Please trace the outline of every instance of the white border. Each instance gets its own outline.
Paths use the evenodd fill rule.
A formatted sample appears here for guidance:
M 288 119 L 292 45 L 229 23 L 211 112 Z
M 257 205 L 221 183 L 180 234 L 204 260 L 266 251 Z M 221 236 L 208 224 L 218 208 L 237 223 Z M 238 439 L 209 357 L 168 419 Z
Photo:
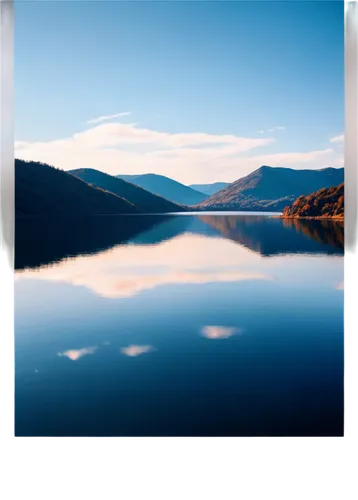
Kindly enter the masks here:
M 357 97 L 358 89 L 357 66 L 358 57 L 357 46 L 358 16 L 358 8 L 357 1 L 345 1 L 345 120 L 346 124 L 345 129 L 345 202 L 346 206 L 345 217 L 345 247 L 347 251 L 354 251 L 357 244 L 358 228 L 357 207 L 358 171 L 357 164 L 358 152 L 357 154 L 358 132 L 357 120 L 358 112 L 358 101 Z
M 13 253 L 14 199 L 14 171 L 13 167 L 14 153 L 13 112 L 13 43 L 14 5 L 12 0 L 0 0 L 0 24 L 1 28 L 0 35 L 0 67 L 1 71 L 0 90 L 0 108 L 1 124 L 0 133 L 1 147 L 0 151 L 1 157 L 0 185 L 1 189 L 0 193 L 1 209 L 1 225 L 2 251 L 6 252 L 8 260 L 12 268 Z

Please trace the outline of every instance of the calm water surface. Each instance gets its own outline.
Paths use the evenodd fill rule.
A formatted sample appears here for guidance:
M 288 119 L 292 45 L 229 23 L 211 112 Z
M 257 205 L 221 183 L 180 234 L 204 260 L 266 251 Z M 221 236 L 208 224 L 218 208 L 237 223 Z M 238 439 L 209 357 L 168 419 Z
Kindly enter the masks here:
M 343 225 L 325 221 L 286 221 L 266 215 L 230 214 L 201 215 L 102 217 L 47 221 L 18 219 L 16 224 L 15 333 L 15 432 L 17 436 L 262 436 L 343 435 Z

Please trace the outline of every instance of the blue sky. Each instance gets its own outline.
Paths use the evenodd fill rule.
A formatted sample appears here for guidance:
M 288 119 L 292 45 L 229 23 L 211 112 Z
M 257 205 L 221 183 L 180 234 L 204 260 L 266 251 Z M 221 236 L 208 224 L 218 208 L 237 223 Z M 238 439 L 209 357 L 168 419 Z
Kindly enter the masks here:
M 185 183 L 225 180 L 233 181 L 264 163 L 295 168 L 316 168 L 342 165 L 344 113 L 344 56 L 343 1 L 229 2 L 119 2 L 92 1 L 34 2 L 16 2 L 15 11 L 15 124 L 16 156 L 48 162 L 65 169 L 88 166 L 112 173 L 141 173 L 152 171 L 175 178 Z M 90 123 L 94 118 L 117 115 L 122 116 Z

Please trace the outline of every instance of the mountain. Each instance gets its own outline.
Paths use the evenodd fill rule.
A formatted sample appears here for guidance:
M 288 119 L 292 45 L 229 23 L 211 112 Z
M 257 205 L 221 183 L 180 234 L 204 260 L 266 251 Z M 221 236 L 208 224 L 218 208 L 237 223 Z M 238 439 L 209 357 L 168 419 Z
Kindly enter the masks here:
M 38 216 L 73 215 L 134 214 L 141 213 L 140 209 L 126 200 L 114 194 L 92 186 L 64 171 L 43 163 L 15 159 L 15 212 L 16 216 L 34 215 Z
M 283 211 L 282 217 L 289 218 L 304 217 L 327 218 L 333 218 L 344 219 L 344 185 L 343 183 L 336 187 L 324 188 L 307 196 L 301 196 L 291 205 L 286 207 Z
M 177 212 L 186 211 L 185 207 L 174 203 L 162 197 L 152 193 L 128 181 L 115 177 L 94 169 L 85 168 L 68 171 L 69 173 L 87 183 L 115 194 L 126 199 L 132 203 L 145 213 L 160 213 Z
M 151 174 L 144 174 L 142 175 L 117 175 L 116 177 L 132 183 L 143 188 L 152 193 L 163 197 L 173 202 L 185 205 L 197 205 L 208 197 L 206 194 L 199 192 L 172 179 L 161 175 Z
M 214 194 L 220 190 L 223 189 L 229 185 L 229 183 L 223 182 L 215 182 L 217 183 L 207 184 L 193 184 L 189 186 L 193 189 L 210 196 Z
M 288 205 L 292 203 L 301 195 L 307 195 L 322 188 L 336 186 L 344 181 L 344 169 L 327 168 L 318 170 L 296 170 L 288 168 L 263 166 L 250 174 L 234 182 L 199 204 L 196 208 L 205 210 L 281 211 Z

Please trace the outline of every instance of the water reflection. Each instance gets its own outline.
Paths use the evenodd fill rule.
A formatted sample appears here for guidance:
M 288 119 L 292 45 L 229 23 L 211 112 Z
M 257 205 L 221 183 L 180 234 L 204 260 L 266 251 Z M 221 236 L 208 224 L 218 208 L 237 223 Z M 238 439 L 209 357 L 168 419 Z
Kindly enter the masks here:
M 121 352 L 127 356 L 132 357 L 136 357 L 154 350 L 153 346 L 149 345 L 131 345 L 127 347 L 121 348 Z
M 33 268 L 51 264 L 70 257 L 96 253 L 133 239 L 137 235 L 169 219 L 171 216 L 108 216 L 86 217 L 65 217 L 49 219 L 43 218 L 17 218 L 15 224 L 15 269 Z
M 272 217 L 232 216 L 219 217 L 215 216 L 201 216 L 200 220 L 217 229 L 221 235 L 265 256 L 280 254 L 315 253 L 332 254 L 342 254 L 344 245 L 344 227 L 343 222 L 326 220 L 282 219 Z
M 92 219 L 60 220 L 56 222 L 25 220 L 16 223 L 15 327 L 16 370 L 15 419 L 16 435 L 51 436 L 181 436 L 343 435 L 343 225 L 320 221 L 285 221 L 264 216 L 199 214 L 182 216 L 100 217 Z
M 95 347 L 87 347 L 75 350 L 66 350 L 68 351 L 58 353 L 58 356 L 64 356 L 68 358 L 73 361 L 75 361 L 86 355 L 91 354 L 93 354 L 97 349 L 97 347 L 93 346 Z
M 236 327 L 216 326 L 206 326 L 202 328 L 201 332 L 202 336 L 203 336 L 209 339 L 226 339 L 234 335 L 242 334 L 243 333 L 242 329 Z
M 210 215 L 184 216 L 116 216 L 65 218 L 50 221 L 45 219 L 17 219 L 15 227 L 15 269 L 33 268 L 46 265 L 79 255 L 94 254 L 127 243 L 140 246 L 161 244 L 184 234 L 189 234 L 228 239 L 248 248 L 264 256 L 305 253 L 312 254 L 343 254 L 344 240 L 344 227 L 342 222 L 323 220 L 284 220 L 277 218 L 261 216 L 216 216 Z
M 233 283 L 241 281 L 271 281 L 277 279 L 275 268 L 256 258 L 255 253 L 265 256 L 286 253 L 341 254 L 340 242 L 341 226 L 337 224 L 329 224 L 318 221 L 310 221 L 312 228 L 298 221 L 285 221 L 277 218 L 244 216 L 219 216 L 133 217 L 100 218 L 95 222 L 86 219 L 68 224 L 65 219 L 51 225 L 44 221 L 50 232 L 39 234 L 38 222 L 31 221 L 27 226 L 17 226 L 16 260 L 18 267 L 15 279 L 44 280 L 50 282 L 63 282 L 76 286 L 85 287 L 101 297 L 116 299 L 132 297 L 145 291 L 160 287 L 185 284 L 200 285 L 208 283 Z M 69 237 L 62 234 L 70 230 Z M 53 264 L 39 265 L 45 261 Z M 60 238 L 63 245 L 57 244 Z M 61 248 L 65 255 L 59 254 Z M 27 268 L 29 261 L 33 265 Z M 37 229 L 33 231 L 33 223 Z
M 134 245 L 119 245 L 107 251 L 88 256 L 82 256 L 69 260 L 61 261 L 57 264 L 39 269 L 18 271 L 16 275 L 17 279 L 33 279 L 68 283 L 74 286 L 84 286 L 103 297 L 110 298 L 129 298 L 144 291 L 160 286 L 185 284 L 226 283 L 248 280 L 270 280 L 274 278 L 267 272 L 258 270 L 253 267 L 246 267 L 251 256 L 243 256 L 235 245 L 223 239 L 212 239 L 199 235 L 185 233 L 152 246 Z

